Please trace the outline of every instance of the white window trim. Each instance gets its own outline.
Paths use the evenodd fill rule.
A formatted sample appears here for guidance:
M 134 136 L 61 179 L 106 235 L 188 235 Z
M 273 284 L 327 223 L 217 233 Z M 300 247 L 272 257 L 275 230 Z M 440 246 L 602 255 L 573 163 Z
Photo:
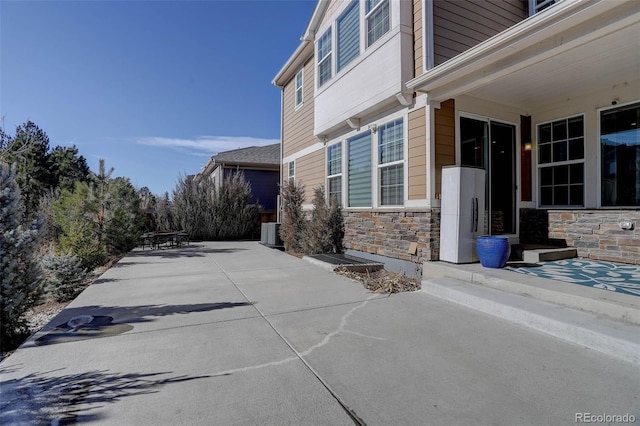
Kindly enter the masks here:
M 535 141 L 536 145 L 535 158 L 536 169 L 535 180 L 535 195 L 537 208 L 550 210 L 557 209 L 569 209 L 573 210 L 586 209 L 587 201 L 586 193 L 587 183 L 586 179 L 587 175 L 586 159 L 587 155 L 587 120 L 585 112 L 561 117 L 556 118 L 542 122 L 536 123 L 535 128 Z M 582 117 L 583 123 L 583 158 L 576 160 L 568 160 L 559 162 L 539 163 L 539 127 L 546 124 L 550 124 L 557 121 L 566 120 L 578 117 Z M 540 194 L 541 189 L 540 174 L 540 169 L 550 167 L 583 163 L 583 206 L 571 205 L 543 205 Z M 599 183 L 597 188 L 601 189 Z
M 535 15 L 535 14 L 552 6 L 557 0 L 529 0 L 529 16 Z M 543 9 L 541 11 L 541 8 L 545 8 Z M 548 4 L 548 7 L 544 7 L 547 6 Z
M 393 26 L 394 20 L 393 9 L 396 5 L 393 0 L 388 0 L 389 14 L 389 30 L 379 38 L 371 45 L 367 45 L 367 17 L 381 6 L 384 0 L 377 5 L 367 15 L 365 2 L 360 0 L 354 0 L 359 2 L 359 30 L 360 50 L 358 55 L 338 72 L 337 65 L 337 21 L 354 2 L 345 0 L 335 14 L 335 18 L 326 26 L 323 25 L 323 30 L 316 32 L 321 35 L 315 38 L 315 85 L 316 91 L 314 97 L 326 89 L 337 76 L 345 74 L 368 56 L 367 51 L 373 52 L 380 46 L 384 45 L 390 36 L 395 31 Z M 321 58 L 318 57 L 318 42 L 328 31 L 331 31 L 331 49 L 328 54 Z M 331 77 L 320 86 L 320 77 L 319 68 L 322 62 L 326 60 L 328 56 L 331 56 Z M 433 52 L 430 52 L 431 62 L 433 64 Z
M 623 103 L 612 106 L 607 106 L 596 109 L 596 136 L 597 140 L 596 159 L 596 202 L 599 209 L 609 210 L 624 209 L 630 208 L 633 209 L 638 209 L 638 206 L 602 206 L 602 161 L 601 138 L 601 113 L 611 110 L 621 108 L 632 105 L 640 105 L 640 99 Z
M 379 136 L 380 126 L 387 124 L 401 118 L 401 117 L 385 120 L 378 124 L 376 141 L 377 150 L 376 151 L 377 175 L 376 184 L 379 193 L 377 197 L 377 206 L 381 208 L 390 208 L 405 207 L 408 198 L 407 189 L 407 177 L 408 133 L 408 115 L 405 119 L 404 115 L 402 118 L 403 134 L 403 158 L 392 162 L 380 163 L 379 154 Z M 381 170 L 388 167 L 400 165 L 398 164 L 403 164 L 403 204 L 391 205 L 382 205 L 381 194 Z
M 326 145 L 325 156 L 325 196 L 328 202 L 330 201 L 329 194 L 329 179 L 334 178 L 341 177 L 341 194 L 339 202 L 341 206 L 344 206 L 344 177 L 343 179 L 344 171 L 344 145 L 342 140 L 338 140 Z M 340 151 L 341 156 L 340 163 L 340 167 L 341 172 L 329 175 L 329 166 L 328 155 L 330 147 L 337 145 L 337 144 L 341 144 Z
M 319 89 L 327 84 L 332 80 L 334 76 L 335 62 L 335 55 L 331 54 L 335 51 L 335 42 L 336 44 L 334 33 L 335 31 L 333 27 L 336 24 L 334 23 L 325 30 L 317 40 L 315 47 L 316 67 L 316 87 Z M 331 32 L 330 49 L 326 55 L 321 58 L 317 55 L 318 51 L 318 47 L 319 41 L 328 33 L 326 32 Z M 325 84 L 320 84 L 320 67 L 327 59 L 330 63 L 330 75 L 328 79 L 323 83 Z
M 400 209 L 404 210 L 410 208 L 408 202 L 408 113 L 405 111 L 390 115 L 370 123 L 366 125 L 371 133 L 372 153 L 372 170 L 371 207 L 350 207 L 348 204 L 348 140 L 365 132 L 364 127 L 360 131 L 354 130 L 347 133 L 340 138 L 330 142 L 327 146 L 333 145 L 337 143 L 342 143 L 342 208 L 350 211 L 387 210 L 396 211 Z M 403 119 L 403 159 L 392 162 L 379 164 L 379 127 L 398 119 Z M 380 198 L 380 169 L 397 164 L 403 164 L 403 205 L 381 205 Z M 327 162 L 325 153 L 325 180 L 338 175 L 327 176 Z
M 380 0 L 377 5 L 373 7 L 369 13 L 366 13 L 366 3 L 362 1 L 362 16 L 363 14 L 362 24 L 364 35 L 364 39 L 365 49 L 366 49 L 374 45 L 380 40 L 391 30 L 391 22 L 392 6 L 390 0 Z M 386 1 L 389 9 L 388 24 L 389 28 L 386 33 L 382 35 L 372 43 L 368 45 L 368 29 L 369 31 L 368 22 L 368 18 L 378 10 Z
M 291 160 L 288 164 L 288 179 L 290 180 L 294 180 L 295 182 L 295 171 L 296 167 L 295 160 Z M 293 168 L 293 175 L 291 172 L 292 166 Z
M 304 102 L 304 68 L 302 68 L 296 73 L 295 78 L 295 91 L 294 98 L 295 110 L 299 109 L 303 106 Z M 301 83 L 299 88 L 298 86 L 298 75 L 302 76 L 301 77 Z M 300 90 L 301 94 L 300 98 L 301 98 L 300 102 L 298 102 L 298 90 L 299 92 Z
M 365 3 L 358 0 L 347 2 L 347 7 L 338 15 L 333 24 L 335 27 L 335 45 L 334 45 L 336 53 L 334 61 L 335 69 L 336 74 L 340 73 L 347 68 L 362 55 L 362 22 L 363 4 Z M 339 53 L 339 45 L 340 33 L 338 30 L 338 21 L 343 18 L 352 6 L 357 3 L 358 12 L 358 55 L 357 55 L 341 68 L 338 67 Z

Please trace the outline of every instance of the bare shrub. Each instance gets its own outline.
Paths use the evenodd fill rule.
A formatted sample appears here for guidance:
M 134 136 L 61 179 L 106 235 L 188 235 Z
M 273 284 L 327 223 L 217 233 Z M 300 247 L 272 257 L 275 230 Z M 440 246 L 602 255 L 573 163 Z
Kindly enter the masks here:
M 302 206 L 305 199 L 304 192 L 304 185 L 295 183 L 292 179 L 285 182 L 281 189 L 281 194 L 283 206 L 283 216 L 280 228 L 280 235 L 284 243 L 286 251 L 298 253 L 302 252 L 303 248 L 301 242 L 304 237 L 305 229 L 305 221 Z
M 324 195 L 325 191 L 323 186 L 314 188 L 313 208 L 310 220 L 305 228 L 304 237 L 302 243 L 303 249 L 306 254 L 325 253 L 342 253 L 342 240 L 344 236 L 344 227 L 341 213 L 341 209 L 334 196 L 328 206 Z
M 212 240 L 246 238 L 257 234 L 260 206 L 248 204 L 251 197 L 251 188 L 242 171 L 238 171 L 223 181 L 219 188 L 210 178 L 196 183 L 192 178 L 180 178 L 174 192 L 172 209 L 174 225 L 187 232 L 193 239 Z

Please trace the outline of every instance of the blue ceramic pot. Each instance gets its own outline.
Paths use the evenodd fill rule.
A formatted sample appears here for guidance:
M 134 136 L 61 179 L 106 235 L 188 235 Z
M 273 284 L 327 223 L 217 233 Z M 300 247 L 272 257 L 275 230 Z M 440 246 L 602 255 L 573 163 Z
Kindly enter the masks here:
M 501 236 L 479 236 L 477 239 L 477 254 L 483 267 L 492 268 L 500 268 L 504 267 L 510 254 L 510 247 L 508 238 Z

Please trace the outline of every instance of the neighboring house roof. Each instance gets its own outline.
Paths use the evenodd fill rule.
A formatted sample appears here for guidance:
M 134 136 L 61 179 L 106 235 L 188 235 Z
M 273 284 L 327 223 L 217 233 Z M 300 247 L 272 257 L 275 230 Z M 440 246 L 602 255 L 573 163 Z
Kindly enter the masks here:
M 256 146 L 221 152 L 213 156 L 212 159 L 219 163 L 224 163 L 225 165 L 246 164 L 260 164 L 279 165 L 280 161 L 280 143 L 264 146 Z
M 258 166 L 278 169 L 280 164 L 280 143 L 263 146 L 256 146 L 221 152 L 211 157 L 208 163 L 198 175 L 198 178 L 210 175 L 217 167 L 222 166 L 254 167 Z

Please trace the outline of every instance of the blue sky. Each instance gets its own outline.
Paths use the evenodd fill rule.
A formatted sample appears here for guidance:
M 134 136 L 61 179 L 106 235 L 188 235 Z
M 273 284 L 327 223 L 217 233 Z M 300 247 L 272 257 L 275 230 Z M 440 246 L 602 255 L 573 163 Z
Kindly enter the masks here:
M 297 47 L 315 6 L 312 0 L 210 1 L 0 1 L 0 112 L 6 133 L 14 134 L 16 126 L 30 119 L 48 134 L 51 147 L 76 145 L 95 172 L 99 158 L 104 158 L 108 167 L 115 167 L 114 176 L 126 176 L 138 187 L 148 186 L 156 195 L 173 190 L 178 176 L 197 173 L 212 154 L 230 149 L 278 142 L 280 135 L 280 90 L 271 84 L 272 79 Z

